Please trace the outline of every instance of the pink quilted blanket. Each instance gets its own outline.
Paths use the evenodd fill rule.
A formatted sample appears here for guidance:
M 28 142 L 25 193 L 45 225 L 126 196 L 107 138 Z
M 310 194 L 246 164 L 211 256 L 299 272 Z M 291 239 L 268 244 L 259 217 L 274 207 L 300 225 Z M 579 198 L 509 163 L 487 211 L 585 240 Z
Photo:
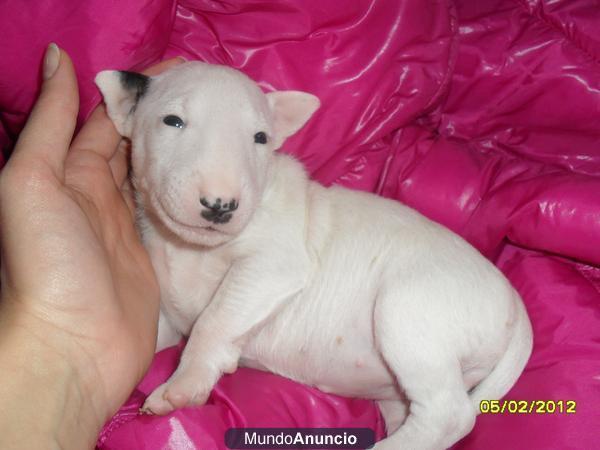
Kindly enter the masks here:
M 523 296 L 534 327 L 535 344 L 530 363 L 507 399 L 539 401 L 532 410 L 521 408 L 479 415 L 474 431 L 454 447 L 458 450 L 543 449 L 600 449 L 600 8 L 595 0 L 366 0 L 343 2 L 332 0 L 187 0 L 69 1 L 48 0 L 35 2 L 6 1 L 1 4 L 2 56 L 0 60 L 0 144 L 7 155 L 19 132 L 36 96 L 43 49 L 52 40 L 71 53 L 79 74 L 83 120 L 100 98 L 92 79 L 102 69 L 136 69 L 174 55 L 237 67 L 261 83 L 264 89 L 300 89 L 319 95 L 323 106 L 309 125 L 285 145 L 284 151 L 296 155 L 319 182 L 370 191 L 404 202 L 461 234 L 501 268 Z M 231 426 L 308 427 L 371 427 L 382 438 L 385 429 L 375 405 L 370 401 L 335 397 L 271 374 L 245 369 L 222 378 L 205 407 L 185 409 L 165 417 L 140 416 L 136 412 L 145 395 L 174 369 L 181 347 L 166 350 L 157 356 L 147 376 L 116 416 L 107 424 L 98 441 L 99 449 L 224 449 L 223 434 Z

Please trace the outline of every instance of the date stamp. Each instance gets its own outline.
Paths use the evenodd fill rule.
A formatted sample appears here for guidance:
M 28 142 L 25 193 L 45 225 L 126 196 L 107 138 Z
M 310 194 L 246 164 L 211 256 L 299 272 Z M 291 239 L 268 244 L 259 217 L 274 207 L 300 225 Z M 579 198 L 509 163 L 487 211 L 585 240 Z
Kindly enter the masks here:
M 481 414 L 535 414 L 575 414 L 577 405 L 575 400 L 481 400 L 479 407 Z

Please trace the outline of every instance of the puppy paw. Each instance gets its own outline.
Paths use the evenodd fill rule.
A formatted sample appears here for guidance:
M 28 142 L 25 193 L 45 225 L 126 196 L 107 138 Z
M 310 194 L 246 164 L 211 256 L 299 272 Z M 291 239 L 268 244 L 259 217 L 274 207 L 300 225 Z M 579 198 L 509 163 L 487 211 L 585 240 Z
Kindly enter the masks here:
M 165 415 L 177 409 L 188 406 L 201 405 L 205 403 L 209 395 L 213 385 L 207 386 L 204 377 L 196 371 L 189 370 L 179 374 L 175 373 L 167 382 L 156 388 L 146 400 L 140 411 L 148 414 Z
M 155 415 L 165 415 L 171 412 L 175 409 L 173 405 L 166 399 L 164 395 L 168 386 L 168 382 L 163 384 L 157 388 L 148 396 L 140 410 L 141 413 Z

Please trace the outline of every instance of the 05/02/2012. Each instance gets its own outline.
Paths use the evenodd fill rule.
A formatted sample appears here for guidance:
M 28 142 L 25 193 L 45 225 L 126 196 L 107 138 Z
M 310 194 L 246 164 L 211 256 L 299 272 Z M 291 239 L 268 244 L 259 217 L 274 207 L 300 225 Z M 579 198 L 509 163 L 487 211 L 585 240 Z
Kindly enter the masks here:
M 506 413 L 515 414 L 572 414 L 576 413 L 576 401 L 574 400 L 486 400 L 482 400 L 479 406 L 481 414 L 502 414 Z

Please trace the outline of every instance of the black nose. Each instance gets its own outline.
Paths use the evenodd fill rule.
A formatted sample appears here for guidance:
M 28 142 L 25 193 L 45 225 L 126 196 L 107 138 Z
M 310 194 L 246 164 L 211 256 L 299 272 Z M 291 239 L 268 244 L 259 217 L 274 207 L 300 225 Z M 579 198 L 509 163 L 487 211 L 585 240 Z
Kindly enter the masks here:
M 201 212 L 201 216 L 207 220 L 216 224 L 228 223 L 232 216 L 234 211 L 238 208 L 239 204 L 234 198 L 228 202 L 222 202 L 220 198 L 217 198 L 213 204 L 203 196 L 200 200 L 200 204 L 206 208 Z

